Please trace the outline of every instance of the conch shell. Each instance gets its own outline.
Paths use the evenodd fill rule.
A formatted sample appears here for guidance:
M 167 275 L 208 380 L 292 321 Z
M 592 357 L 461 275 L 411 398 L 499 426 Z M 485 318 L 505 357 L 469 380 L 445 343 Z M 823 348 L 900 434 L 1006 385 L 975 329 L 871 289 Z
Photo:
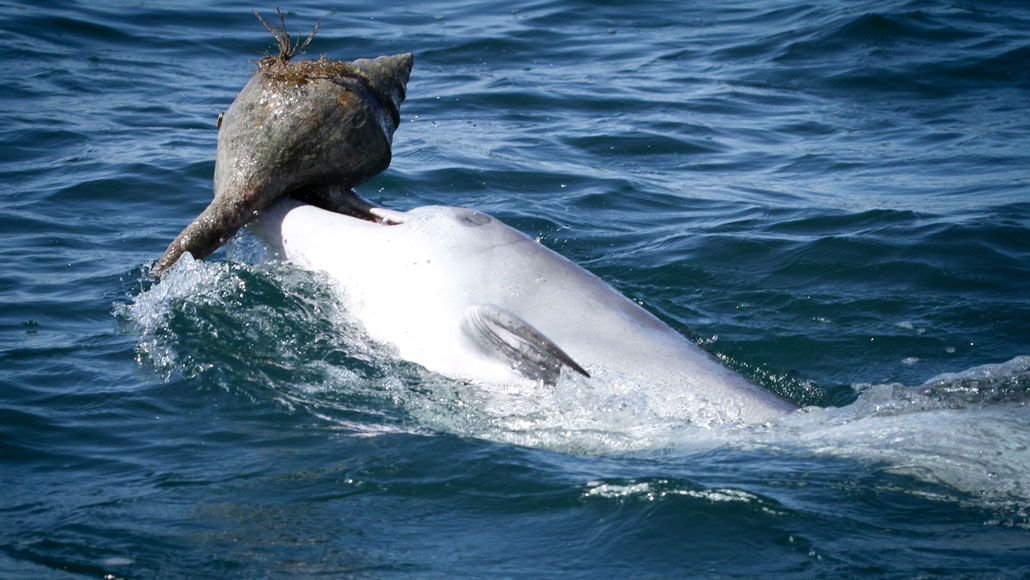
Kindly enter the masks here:
M 348 190 L 389 167 L 393 135 L 400 122 L 399 112 L 414 59 L 410 53 L 347 62 L 327 59 L 293 61 L 289 60 L 312 39 L 318 27 L 304 43 L 293 46 L 283 24 L 282 28 L 269 28 L 279 41 L 280 55 L 264 57 L 259 63 L 259 67 L 220 120 L 214 179 L 214 199 L 201 214 L 174 239 L 153 270 L 158 276 L 188 250 L 197 260 L 208 256 L 276 199 L 293 191 Z

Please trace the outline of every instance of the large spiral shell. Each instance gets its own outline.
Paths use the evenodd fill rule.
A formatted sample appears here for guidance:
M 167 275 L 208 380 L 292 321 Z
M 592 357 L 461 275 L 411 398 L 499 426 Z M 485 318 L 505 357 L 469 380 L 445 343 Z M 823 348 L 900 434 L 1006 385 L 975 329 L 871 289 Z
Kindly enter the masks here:
M 168 268 L 186 251 L 199 259 L 206 257 L 275 200 L 294 189 L 328 185 L 349 188 L 367 180 L 388 167 L 391 159 L 392 136 L 399 123 L 399 108 L 404 99 L 413 59 L 410 53 L 347 62 L 327 59 L 295 61 L 271 57 L 262 60 L 258 69 L 223 116 L 219 131 L 214 180 L 214 199 L 206 209 L 176 237 L 155 266 L 155 275 Z

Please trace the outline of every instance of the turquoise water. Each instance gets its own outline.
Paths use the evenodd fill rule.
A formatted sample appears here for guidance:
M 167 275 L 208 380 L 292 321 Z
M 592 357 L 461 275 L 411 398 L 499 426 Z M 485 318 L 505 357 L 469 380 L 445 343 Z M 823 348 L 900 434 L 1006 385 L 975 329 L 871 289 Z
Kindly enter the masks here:
M 434 203 L 474 207 L 498 217 L 587 268 L 745 375 L 807 407 L 775 424 L 750 428 L 701 428 L 650 404 L 661 397 L 645 384 L 558 387 L 529 393 L 478 389 L 429 374 L 365 340 L 324 279 L 272 259 L 246 232 L 205 262 L 184 262 L 156 284 L 146 273 L 170 241 L 210 200 L 218 113 L 227 107 L 273 39 L 250 12 L 272 16 L 274 6 L 192 3 L 6 3 L 0 13 L 8 73 L 0 89 L 0 254 L 0 578 L 478 578 L 1025 577 L 1030 574 L 1030 49 L 1030 10 L 1022 3 L 608 2 L 325 4 L 303 1 L 286 6 L 289 29 L 304 33 L 323 20 L 308 53 L 348 59 L 410 50 L 416 59 L 389 170 L 358 189 L 365 196 L 397 210 Z

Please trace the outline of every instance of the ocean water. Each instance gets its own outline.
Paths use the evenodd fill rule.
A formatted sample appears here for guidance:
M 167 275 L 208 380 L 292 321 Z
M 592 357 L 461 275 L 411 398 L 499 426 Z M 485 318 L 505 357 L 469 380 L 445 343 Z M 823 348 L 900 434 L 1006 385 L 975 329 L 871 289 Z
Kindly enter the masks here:
M 799 402 L 804 409 L 767 426 L 704 426 L 661 407 L 662 394 L 646 384 L 569 385 L 526 392 L 477 388 L 430 374 L 364 339 L 325 279 L 277 260 L 245 231 L 207 261 L 186 260 L 155 282 L 147 272 L 172 238 L 210 201 L 218 117 L 274 42 L 250 10 L 272 17 L 275 7 L 241 3 L 3 2 L 0 19 L 7 69 L 0 91 L 0 578 L 1026 578 L 1030 573 L 1030 10 L 1024 2 L 928 1 L 818 2 L 476 2 L 322 3 L 300 0 L 284 7 L 288 28 L 301 37 L 322 19 L 308 53 L 346 59 L 409 51 L 416 59 L 390 168 L 358 191 L 396 210 L 430 204 L 464 205 L 492 214 L 592 271 L 756 383 Z

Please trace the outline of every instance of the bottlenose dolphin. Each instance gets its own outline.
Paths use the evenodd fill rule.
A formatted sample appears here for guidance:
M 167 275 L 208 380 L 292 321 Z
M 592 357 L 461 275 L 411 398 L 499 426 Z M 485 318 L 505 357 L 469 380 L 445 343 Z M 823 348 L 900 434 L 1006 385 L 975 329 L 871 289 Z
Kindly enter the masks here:
M 328 211 L 285 197 L 264 211 L 248 228 L 262 240 L 301 268 L 324 272 L 338 284 L 345 307 L 372 339 L 393 347 L 398 356 L 435 372 L 466 381 L 509 384 L 532 381 L 554 384 L 563 376 L 585 380 L 594 375 L 665 385 L 681 390 L 692 403 L 709 406 L 719 422 L 750 423 L 771 420 L 797 407 L 745 379 L 594 275 L 527 236 L 485 214 L 461 207 L 427 206 L 403 212 L 374 207 L 357 197 L 348 215 Z

